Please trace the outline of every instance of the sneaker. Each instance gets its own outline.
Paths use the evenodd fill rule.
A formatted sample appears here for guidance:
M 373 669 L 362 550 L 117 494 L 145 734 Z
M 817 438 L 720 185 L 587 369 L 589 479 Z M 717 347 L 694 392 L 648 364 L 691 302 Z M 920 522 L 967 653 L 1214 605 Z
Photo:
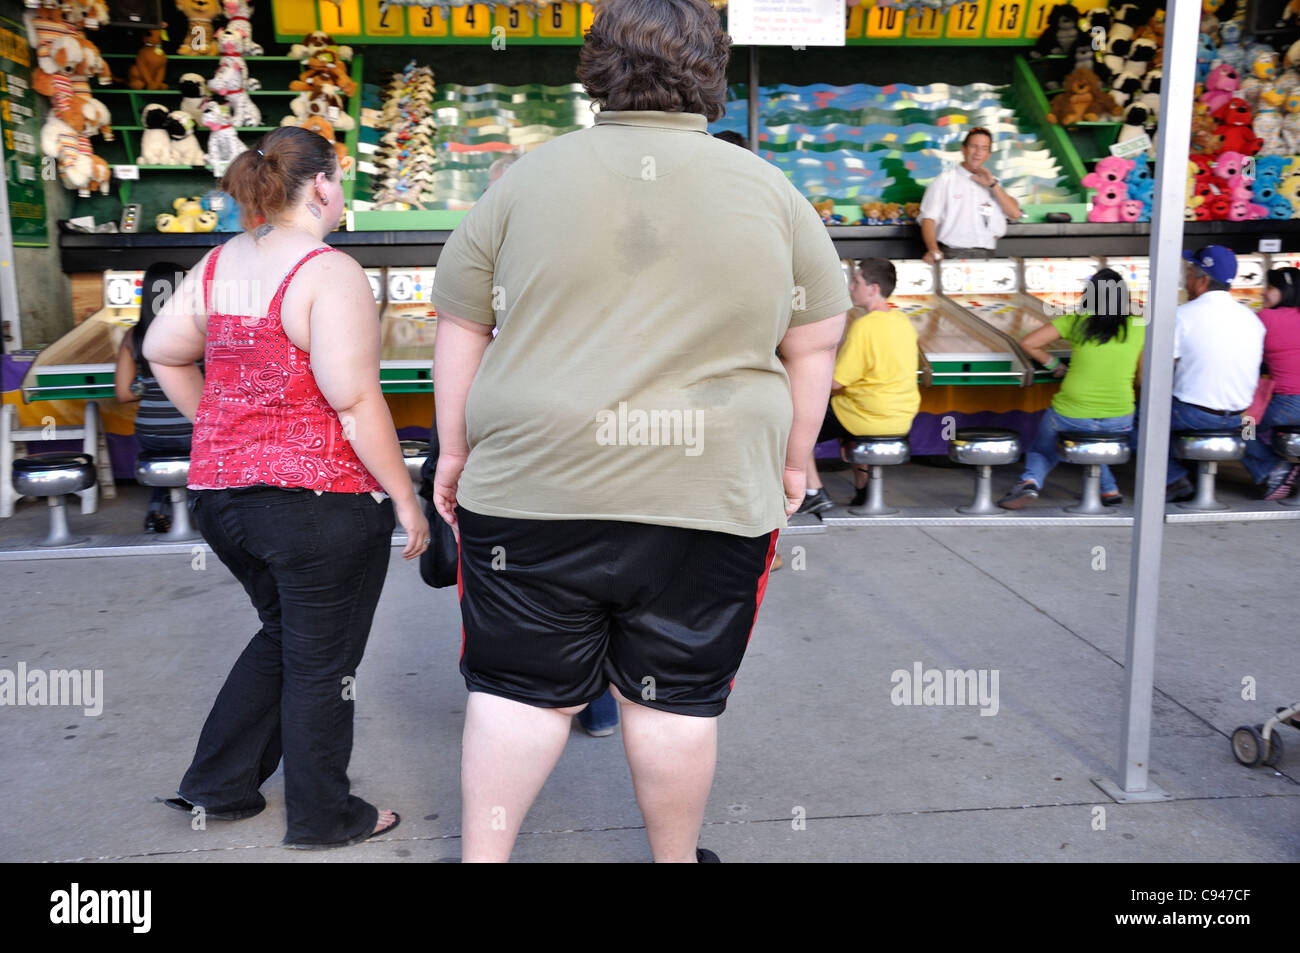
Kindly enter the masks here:
M 1284 468 L 1276 468 L 1270 475 L 1267 481 L 1263 498 L 1268 501 L 1278 501 L 1286 499 L 1295 488 L 1300 472 L 1300 465 L 1291 465 Z
M 1117 506 L 1123 504 L 1124 498 L 1120 492 L 1116 491 L 1111 493 L 1102 493 L 1100 497 L 1103 506 Z
M 1038 498 L 1039 494 L 1039 487 L 1032 481 L 1026 480 L 1019 483 L 998 501 L 997 505 L 1005 509 L 1019 509 L 1029 502 Z
M 716 853 L 708 849 L 701 848 L 697 848 L 697 863 L 721 863 L 720 859 Z
M 1191 500 L 1195 495 L 1195 490 L 1191 482 L 1185 477 L 1181 477 L 1173 483 L 1167 485 L 1166 492 L 1166 502 L 1180 502 Z
M 834 503 L 822 487 L 812 494 L 806 494 L 804 501 L 796 513 L 805 513 L 818 514 L 834 507 Z

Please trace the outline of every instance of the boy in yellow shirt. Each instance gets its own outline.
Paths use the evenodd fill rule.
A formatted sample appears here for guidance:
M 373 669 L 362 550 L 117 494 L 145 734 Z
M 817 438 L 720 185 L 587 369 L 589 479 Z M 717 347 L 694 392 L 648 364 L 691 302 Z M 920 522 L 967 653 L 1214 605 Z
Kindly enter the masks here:
M 859 261 L 849 288 L 853 304 L 866 312 L 851 323 L 837 354 L 829 405 L 817 442 L 856 436 L 891 436 L 908 434 L 919 405 L 917 332 L 909 319 L 886 301 L 896 285 L 896 271 L 887 259 L 869 258 Z M 820 513 L 834 506 L 819 478 L 814 457 L 810 456 L 806 469 L 807 485 L 805 501 L 798 512 Z M 867 471 L 855 467 L 856 493 L 850 506 L 862 506 L 866 499 Z

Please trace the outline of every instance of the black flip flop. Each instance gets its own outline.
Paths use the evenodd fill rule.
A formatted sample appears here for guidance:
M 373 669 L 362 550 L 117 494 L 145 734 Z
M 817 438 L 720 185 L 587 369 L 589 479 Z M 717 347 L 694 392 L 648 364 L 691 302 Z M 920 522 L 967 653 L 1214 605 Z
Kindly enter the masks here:
M 289 849 L 312 850 L 323 850 L 339 848 L 357 845 L 371 838 L 387 834 L 396 829 L 401 821 L 401 815 L 394 811 L 394 823 L 381 830 L 363 833 L 345 841 L 331 843 L 317 844 L 283 842 L 281 846 Z
M 208 811 L 203 808 L 205 817 L 218 820 L 234 821 L 250 818 L 259 814 L 265 810 L 266 804 L 264 800 L 261 805 L 253 808 L 241 809 L 229 811 Z M 196 805 L 179 796 L 162 800 L 165 805 L 181 812 L 192 815 Z

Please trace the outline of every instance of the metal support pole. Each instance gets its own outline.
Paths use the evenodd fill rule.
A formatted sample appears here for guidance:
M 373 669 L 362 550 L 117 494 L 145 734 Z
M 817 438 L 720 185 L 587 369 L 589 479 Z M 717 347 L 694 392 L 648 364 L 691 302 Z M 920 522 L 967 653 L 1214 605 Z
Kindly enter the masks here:
M 1162 800 L 1170 796 L 1148 781 L 1155 649 L 1165 507 L 1165 483 L 1172 391 L 1174 327 L 1182 260 L 1183 221 L 1200 7 L 1196 2 L 1169 3 L 1157 149 L 1158 160 L 1152 225 L 1150 283 L 1140 413 L 1140 450 L 1128 612 L 1124 705 L 1118 782 L 1094 778 L 1099 787 L 1117 801 Z
M 759 97 L 759 54 L 757 45 L 749 46 L 748 107 L 748 138 L 750 150 L 756 154 L 758 153 L 759 119 L 760 102 Z

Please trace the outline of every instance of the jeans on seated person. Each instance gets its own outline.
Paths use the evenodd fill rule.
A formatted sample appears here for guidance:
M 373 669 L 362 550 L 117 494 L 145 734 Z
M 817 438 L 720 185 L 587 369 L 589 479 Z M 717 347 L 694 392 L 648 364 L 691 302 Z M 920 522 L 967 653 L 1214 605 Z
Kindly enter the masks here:
M 1263 432 L 1275 426 L 1300 424 L 1300 395 L 1274 394 L 1256 427 L 1256 438 L 1247 442 L 1243 463 L 1256 483 L 1264 482 L 1274 467 L 1284 461 L 1276 454 L 1262 437 Z
M 1188 430 L 1240 430 L 1242 423 L 1241 415 L 1225 416 L 1209 413 L 1176 398 L 1172 398 L 1170 425 L 1171 433 Z M 1170 485 L 1187 476 L 1189 471 L 1182 461 L 1175 458 L 1171 438 L 1166 479 L 1166 486 Z
M 1032 480 L 1038 487 L 1042 488 L 1048 475 L 1058 463 L 1057 437 L 1060 432 L 1077 431 L 1096 433 L 1114 433 L 1132 430 L 1133 414 L 1107 418 L 1074 418 L 1066 417 L 1049 407 L 1044 413 L 1034 440 L 1025 455 L 1025 465 L 1020 481 Z M 1117 485 L 1109 466 L 1102 465 L 1100 473 L 1101 492 L 1108 494 L 1117 492 Z

